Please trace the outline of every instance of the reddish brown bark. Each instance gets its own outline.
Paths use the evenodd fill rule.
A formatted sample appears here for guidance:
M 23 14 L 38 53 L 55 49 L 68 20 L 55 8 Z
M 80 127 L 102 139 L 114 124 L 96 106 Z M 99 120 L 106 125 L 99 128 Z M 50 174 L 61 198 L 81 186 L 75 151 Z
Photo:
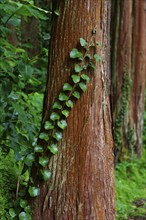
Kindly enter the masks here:
M 115 122 L 119 114 L 121 107 L 122 94 L 122 90 L 124 74 L 127 74 L 128 78 L 132 81 L 131 86 L 129 86 L 130 94 L 126 100 L 128 104 L 121 124 L 120 133 L 122 141 L 120 146 L 118 146 L 120 154 L 123 158 L 125 146 L 136 150 L 138 156 L 141 156 L 142 138 L 143 121 L 144 107 L 144 93 L 146 73 L 146 32 L 145 28 L 146 22 L 145 0 L 136 0 L 130 1 L 125 0 L 121 1 L 119 0 L 114 2 L 113 7 L 113 17 L 112 30 L 113 42 L 112 69 L 112 79 L 113 83 L 112 90 L 113 94 L 112 98 L 113 104 L 113 118 Z
M 64 82 L 68 82 L 73 71 L 74 62 L 69 57 L 69 53 L 73 48 L 78 47 L 80 37 L 90 40 L 92 30 L 96 27 L 97 31 L 97 35 L 96 40 L 101 42 L 102 46 L 101 52 L 102 60 L 101 64 L 97 66 L 97 70 L 89 73 L 91 77 L 91 81 L 88 86 L 87 90 L 75 104 L 68 119 L 68 126 L 63 135 L 63 139 L 59 146 L 59 153 L 51 158 L 49 164 L 49 169 L 53 172 L 51 180 L 41 187 L 41 196 L 35 200 L 35 208 L 33 215 L 33 220 L 87 220 L 114 220 L 115 216 L 114 178 L 113 157 L 113 143 L 112 138 L 109 96 L 107 88 L 109 83 L 107 79 L 110 79 L 109 60 L 109 37 L 110 15 L 110 1 L 102 0 L 99 1 L 95 0 L 80 1 L 76 0 L 70 0 L 66 1 L 60 1 L 59 8 L 60 12 L 60 16 L 54 19 L 50 49 L 47 88 L 45 98 L 43 120 L 48 119 L 49 107 L 57 96 L 63 86 Z

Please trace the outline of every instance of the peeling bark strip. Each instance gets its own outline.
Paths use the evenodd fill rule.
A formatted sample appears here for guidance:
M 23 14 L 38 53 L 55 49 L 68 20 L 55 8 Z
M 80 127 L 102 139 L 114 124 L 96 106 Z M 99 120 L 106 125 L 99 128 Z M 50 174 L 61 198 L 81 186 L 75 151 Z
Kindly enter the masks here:
M 146 29 L 144 28 L 146 25 L 146 13 L 145 8 L 146 0 L 116 0 L 113 1 L 112 26 L 112 38 L 113 42 L 112 61 L 112 91 L 113 115 L 113 119 L 115 123 L 121 108 L 122 90 L 124 74 L 126 73 L 129 78 L 132 82 L 130 88 L 130 95 L 131 96 L 127 97 L 128 105 L 126 112 L 120 128 L 121 144 L 119 147 L 120 153 L 119 157 L 122 159 L 125 153 L 124 147 L 127 145 L 130 151 L 136 150 L 137 155 L 141 156 L 142 138 L 143 123 L 144 107 L 144 92 L 146 80 Z
M 75 62 L 69 59 L 69 52 L 74 48 L 78 48 L 79 38 L 82 37 L 85 39 L 90 40 L 92 30 L 97 27 L 97 41 L 101 42 L 102 46 L 101 51 L 102 61 L 100 65 L 98 63 L 96 71 L 88 73 L 92 79 L 88 86 L 87 90 L 82 96 L 80 100 L 76 102 L 72 110 L 68 119 L 68 126 L 63 135 L 63 139 L 60 144 L 59 149 L 59 153 L 51 158 L 48 169 L 52 170 L 53 175 L 51 180 L 41 187 L 41 196 L 35 199 L 33 216 L 33 220 L 115 220 L 114 178 L 113 155 L 113 144 L 111 128 L 110 109 L 108 87 L 110 75 L 109 68 L 109 37 L 110 15 L 110 0 L 68 0 L 66 1 L 60 1 L 59 8 L 60 16 L 55 18 L 52 30 L 52 38 L 50 48 L 48 75 L 48 79 L 44 104 L 43 120 L 48 118 L 48 106 L 50 106 L 59 93 L 64 83 L 69 81 L 71 73 L 72 75 Z

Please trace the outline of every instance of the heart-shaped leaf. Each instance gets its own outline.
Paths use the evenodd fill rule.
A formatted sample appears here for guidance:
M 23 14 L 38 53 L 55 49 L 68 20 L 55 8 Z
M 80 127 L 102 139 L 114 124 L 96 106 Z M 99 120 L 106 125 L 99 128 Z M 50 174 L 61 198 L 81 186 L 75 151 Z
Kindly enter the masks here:
M 56 103 L 55 101 L 52 107 L 54 109 L 61 109 L 62 108 L 62 104 L 61 106 L 60 102 L 56 101 Z
M 50 119 L 53 121 L 61 119 L 60 118 L 60 117 L 56 112 L 52 112 L 50 116 Z
M 70 58 L 74 58 L 72 59 L 78 58 L 82 58 L 82 53 L 77 50 L 79 49 L 73 48 L 71 52 L 70 53 Z
M 85 83 L 81 82 L 80 81 L 79 86 L 83 92 L 85 92 L 87 87 Z
M 60 141 L 62 138 L 62 132 L 58 131 L 56 131 L 53 136 L 57 141 Z
M 72 91 L 73 88 L 72 87 L 69 83 L 65 83 L 63 87 L 63 90 L 66 91 Z
M 9 211 L 10 216 L 13 218 L 16 216 L 16 213 L 14 209 L 12 208 L 10 208 Z
M 38 153 L 42 153 L 43 151 L 43 147 L 38 145 L 36 147 L 35 145 L 34 151 Z
M 50 179 L 51 175 L 51 174 L 50 170 L 41 170 L 41 173 L 43 177 L 44 181 L 48 181 Z
M 57 122 L 58 127 L 62 129 L 63 130 L 67 127 L 67 123 L 66 120 L 62 120 Z
M 70 100 L 69 99 L 66 103 L 67 108 L 68 107 L 73 108 L 73 102 Z
M 69 111 L 65 109 L 65 110 L 62 111 L 62 114 L 67 118 L 69 115 Z
M 87 41 L 82 38 L 80 38 L 80 43 L 82 47 L 86 47 L 88 45 Z
M 49 140 L 49 138 L 48 134 L 47 134 L 43 132 L 41 132 L 39 136 L 40 139 L 47 141 Z
M 48 164 L 49 160 L 48 157 L 39 157 L 39 164 L 43 166 L 44 167 Z
M 27 213 L 31 213 L 31 209 L 30 205 L 27 205 L 24 209 L 25 212 Z
M 90 81 L 90 79 L 88 75 L 84 74 L 82 74 L 81 77 L 83 79 L 87 82 L 89 83 Z
M 36 197 L 40 195 L 40 188 L 34 186 L 30 186 L 28 191 L 29 191 L 30 196 L 32 197 Z
M 28 204 L 28 202 L 26 200 L 20 199 L 20 207 L 25 208 Z
M 25 159 L 24 161 L 27 166 L 31 166 L 35 159 L 35 155 L 32 153 L 30 154 L 28 154 Z
M 59 95 L 59 98 L 57 98 L 61 101 L 67 101 L 68 100 L 68 96 L 64 93 L 62 91 Z
M 19 215 L 19 220 L 32 220 L 31 215 L 23 211 L 23 213 L 22 211 Z
M 83 70 L 83 67 L 78 64 L 75 64 L 75 69 L 74 67 L 75 71 L 75 72 L 79 73 L 80 72 Z
M 73 75 L 71 76 L 74 83 L 76 83 L 80 82 L 80 76 L 76 75 Z
M 58 149 L 57 144 L 50 144 L 52 145 L 48 146 L 48 150 L 49 149 L 51 153 L 55 155 L 57 152 L 58 154 Z
M 75 98 L 79 99 L 80 97 L 80 93 L 78 91 L 74 91 L 72 94 Z
M 101 56 L 100 58 L 99 54 L 94 54 L 94 57 L 97 62 L 100 62 L 101 60 Z
M 46 121 L 44 127 L 46 130 L 50 130 L 54 128 L 54 124 L 53 126 L 52 122 L 48 121 Z

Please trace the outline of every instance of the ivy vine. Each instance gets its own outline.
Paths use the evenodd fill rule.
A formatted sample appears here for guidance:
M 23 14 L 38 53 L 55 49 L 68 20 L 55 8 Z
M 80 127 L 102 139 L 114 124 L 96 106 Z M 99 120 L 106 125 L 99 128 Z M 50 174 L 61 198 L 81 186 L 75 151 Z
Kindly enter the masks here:
M 92 36 L 89 43 L 84 38 L 80 38 L 80 45 L 83 52 L 79 51 L 77 48 L 73 48 L 69 55 L 71 59 L 78 60 L 74 67 L 74 72 L 71 76 L 70 82 L 64 83 L 62 90 L 59 94 L 55 101 L 52 105 L 50 114 L 46 120 L 43 125 L 43 131 L 39 135 L 38 141 L 34 143 L 33 142 L 34 150 L 32 153 L 27 155 L 24 159 L 24 165 L 22 173 L 27 172 L 31 173 L 31 168 L 34 163 L 38 168 L 37 177 L 44 181 L 48 181 L 51 177 L 51 171 L 47 168 L 49 161 L 49 157 L 46 156 L 48 151 L 53 155 L 58 154 L 58 145 L 61 140 L 63 136 L 63 132 L 67 126 L 67 119 L 69 115 L 71 109 L 73 108 L 75 100 L 78 100 L 81 96 L 81 94 L 85 92 L 87 88 L 87 84 L 90 82 L 90 78 L 88 70 L 92 69 L 95 70 L 96 68 L 95 62 L 100 62 L 101 59 L 98 53 L 93 54 L 92 49 L 93 48 L 95 52 L 95 47 L 99 45 L 99 42 L 95 42 L 94 36 L 97 31 L 92 31 Z M 33 183 L 35 182 L 30 174 L 28 183 L 24 186 L 25 190 L 22 191 L 25 193 L 16 193 L 20 195 L 19 196 L 16 201 L 14 208 L 9 209 L 9 213 L 12 219 L 27 220 L 31 220 L 31 208 L 26 198 L 28 197 L 28 193 L 30 197 L 36 197 L 40 195 L 40 188 Z M 42 146 L 36 143 L 40 143 L 39 139 L 43 143 Z M 16 190 L 19 191 L 19 188 Z

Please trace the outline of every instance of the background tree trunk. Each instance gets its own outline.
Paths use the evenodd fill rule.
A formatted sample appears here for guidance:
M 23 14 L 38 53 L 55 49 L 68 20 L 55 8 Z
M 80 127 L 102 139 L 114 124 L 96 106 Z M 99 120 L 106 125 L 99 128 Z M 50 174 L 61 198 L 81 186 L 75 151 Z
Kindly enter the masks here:
M 101 42 L 101 51 L 98 51 L 102 58 L 101 64 L 97 64 L 97 69 L 88 73 L 91 77 L 91 81 L 88 86 L 87 90 L 75 104 L 68 119 L 68 127 L 63 134 L 63 139 L 59 146 L 59 152 L 56 156 L 52 156 L 49 163 L 49 169 L 53 172 L 51 180 L 41 187 L 41 194 L 38 198 L 34 200 L 35 208 L 33 215 L 33 220 L 91 220 L 114 220 L 115 216 L 114 179 L 113 152 L 113 144 L 111 128 L 111 117 L 108 88 L 109 88 L 110 70 L 109 48 L 110 8 L 110 0 L 80 0 L 70 0 L 66 1 L 61 1 L 57 6 L 60 12 L 60 16 L 55 16 L 53 25 L 49 59 L 48 78 L 47 86 L 44 105 L 43 121 L 48 119 L 49 107 L 58 95 L 64 83 L 69 81 L 70 76 L 73 72 L 74 61 L 70 60 L 69 53 L 72 49 L 79 46 L 79 37 L 90 40 L 92 31 L 96 26 L 97 32 L 96 41 Z
M 122 158 L 128 155 L 128 151 L 132 152 L 136 151 L 137 155 L 140 157 L 141 153 L 142 141 L 143 119 L 144 113 L 144 95 L 146 72 L 146 31 L 144 27 L 146 26 L 146 0 L 122 0 L 124 1 L 117 0 L 113 1 L 112 24 L 112 45 L 113 43 L 112 51 L 112 104 L 113 110 L 114 130 L 114 134 L 116 153 L 116 158 L 124 159 Z

